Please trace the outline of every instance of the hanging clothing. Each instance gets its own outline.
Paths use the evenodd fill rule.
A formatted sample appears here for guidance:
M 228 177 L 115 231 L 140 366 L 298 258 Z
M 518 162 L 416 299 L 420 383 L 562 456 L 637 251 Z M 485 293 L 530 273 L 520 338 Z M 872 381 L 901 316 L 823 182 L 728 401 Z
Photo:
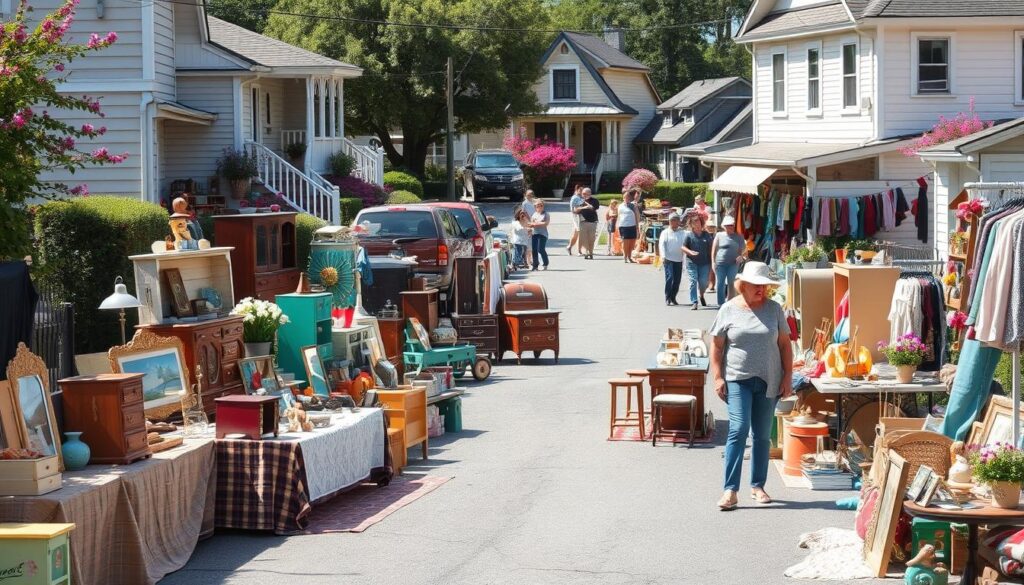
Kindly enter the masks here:
M 989 398 L 989 390 L 1002 352 L 998 349 L 982 346 L 977 340 L 964 340 L 957 369 L 942 424 L 942 433 L 954 440 L 966 440 L 968 432 Z
M 860 211 L 857 199 L 853 198 L 849 198 L 847 201 L 849 212 L 849 234 L 854 238 L 859 238 L 859 219 Z
M 900 226 L 906 217 L 907 214 L 910 209 L 903 191 L 901 187 L 897 187 L 895 190 L 895 226 Z
M 876 200 L 875 196 L 869 196 L 864 198 L 865 210 L 863 232 L 864 236 L 870 237 L 874 236 L 877 231 L 877 208 L 875 204 Z
M 891 231 L 896 227 L 896 223 L 893 191 L 891 190 L 881 195 L 882 201 L 883 216 L 882 219 L 882 229 L 885 231 Z
M 825 199 L 820 206 L 820 212 L 819 225 L 817 233 L 822 236 L 828 236 L 832 234 L 831 221 L 831 201 Z
M 916 208 L 915 225 L 917 228 L 917 236 L 920 241 L 924 243 L 928 243 L 929 208 L 928 203 L 928 185 L 923 176 L 917 179 L 919 187 Z
M 921 283 L 915 278 L 901 278 L 896 281 L 888 318 L 891 324 L 890 329 L 890 342 L 894 342 L 900 337 L 907 334 L 914 334 L 920 338 L 922 334 L 922 326 L 923 316 L 921 299 L 922 295 Z
M 29 268 L 23 260 L 0 262 L 0 297 L 4 298 L 0 306 L 0 356 L 0 363 L 7 364 L 15 355 L 19 341 L 31 346 L 35 311 L 38 300 L 38 295 L 29 275 Z

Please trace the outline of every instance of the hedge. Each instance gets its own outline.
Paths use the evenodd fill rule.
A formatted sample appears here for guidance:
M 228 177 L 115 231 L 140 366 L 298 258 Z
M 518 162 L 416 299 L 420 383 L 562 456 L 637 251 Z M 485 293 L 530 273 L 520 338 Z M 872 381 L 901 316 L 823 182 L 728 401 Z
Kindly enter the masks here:
M 297 262 L 298 266 L 303 272 L 307 269 L 313 235 L 316 230 L 327 225 L 327 222 L 310 214 L 301 213 L 296 216 L 296 240 Z
M 152 243 L 169 235 L 168 212 L 161 206 L 135 199 L 112 196 L 93 196 L 85 198 L 48 202 L 36 208 L 34 227 L 38 250 L 40 284 L 54 292 L 61 301 L 73 303 L 75 314 L 75 353 L 105 352 L 110 346 L 120 344 L 120 330 L 117 311 L 98 310 L 99 303 L 113 292 L 114 277 L 122 276 L 129 292 L 135 293 L 133 264 L 127 256 L 151 252 Z M 137 321 L 138 311 L 126 311 L 128 337 Z
M 390 188 L 393 191 L 408 191 L 422 198 L 424 192 L 422 183 L 415 177 L 409 174 L 397 171 L 391 171 L 384 174 L 383 180 L 386 188 Z
M 340 225 L 349 225 L 355 218 L 358 213 L 363 207 L 363 201 L 359 198 L 344 198 L 340 198 L 341 218 Z
M 391 193 L 386 201 L 387 204 L 393 205 L 410 204 L 422 202 L 422 199 L 413 193 L 407 191 L 397 190 Z
M 692 207 L 695 201 L 698 197 L 706 199 L 707 189 L 707 183 L 688 183 L 672 182 L 659 180 L 652 193 L 653 197 L 663 200 L 668 200 L 673 207 Z

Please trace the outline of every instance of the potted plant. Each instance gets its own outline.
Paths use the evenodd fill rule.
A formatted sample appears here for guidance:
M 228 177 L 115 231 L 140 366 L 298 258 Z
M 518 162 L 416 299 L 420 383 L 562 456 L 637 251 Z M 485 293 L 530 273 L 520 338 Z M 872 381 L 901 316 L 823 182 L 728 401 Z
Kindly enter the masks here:
M 252 179 L 258 176 L 258 162 L 257 155 L 244 150 L 235 150 L 229 147 L 224 149 L 221 157 L 217 162 L 217 174 L 229 181 L 233 199 L 241 199 L 248 194 L 251 189 Z
M 288 316 L 283 313 L 279 306 L 272 302 L 246 297 L 241 300 L 232 310 L 230 314 L 243 316 L 243 339 L 247 357 L 270 355 L 277 330 L 280 326 L 289 322 Z
M 307 147 L 304 142 L 294 142 L 285 146 L 284 150 L 293 166 L 300 168 L 304 165 L 304 158 Z
M 918 336 L 911 334 L 905 334 L 892 343 L 879 342 L 878 346 L 890 365 L 897 367 L 897 382 L 902 383 L 908 383 L 912 381 L 914 373 L 924 358 L 927 348 Z
M 873 258 L 880 249 L 876 241 L 866 239 L 853 240 L 846 244 L 847 256 L 853 255 L 855 258 L 859 259 L 859 263 L 865 264 L 870 263 Z
M 999 508 L 1014 509 L 1018 507 L 1021 490 L 1021 485 L 1024 480 L 1024 452 L 1009 443 L 997 443 L 992 446 L 983 446 L 972 451 L 970 456 L 974 477 L 977 481 L 988 485 L 991 492 L 991 506 Z
M 962 256 L 967 253 L 968 235 L 965 231 L 956 231 L 951 233 L 949 238 L 950 252 L 953 254 Z
M 818 245 L 802 246 L 795 249 L 786 259 L 786 263 L 792 265 L 799 264 L 801 268 L 808 269 L 817 268 L 819 261 L 826 257 L 825 251 Z

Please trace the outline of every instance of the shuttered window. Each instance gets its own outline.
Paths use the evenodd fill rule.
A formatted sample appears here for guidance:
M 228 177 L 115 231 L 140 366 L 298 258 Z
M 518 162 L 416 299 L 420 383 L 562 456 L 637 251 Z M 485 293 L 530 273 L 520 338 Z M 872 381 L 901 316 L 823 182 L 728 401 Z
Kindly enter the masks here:
M 785 53 L 776 53 L 772 55 L 772 72 L 773 104 L 773 112 L 785 112 L 786 103 L 785 98 Z

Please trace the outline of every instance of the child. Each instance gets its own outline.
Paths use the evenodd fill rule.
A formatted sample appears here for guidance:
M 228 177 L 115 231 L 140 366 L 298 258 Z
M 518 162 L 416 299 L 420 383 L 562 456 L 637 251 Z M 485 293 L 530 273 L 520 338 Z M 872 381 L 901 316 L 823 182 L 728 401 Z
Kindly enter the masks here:
M 509 239 L 514 248 L 513 261 L 514 268 L 526 268 L 527 264 L 526 257 L 527 243 L 530 239 L 532 230 L 529 227 L 529 218 L 524 210 L 520 209 L 515 213 L 515 219 L 512 223 L 509 232 Z

